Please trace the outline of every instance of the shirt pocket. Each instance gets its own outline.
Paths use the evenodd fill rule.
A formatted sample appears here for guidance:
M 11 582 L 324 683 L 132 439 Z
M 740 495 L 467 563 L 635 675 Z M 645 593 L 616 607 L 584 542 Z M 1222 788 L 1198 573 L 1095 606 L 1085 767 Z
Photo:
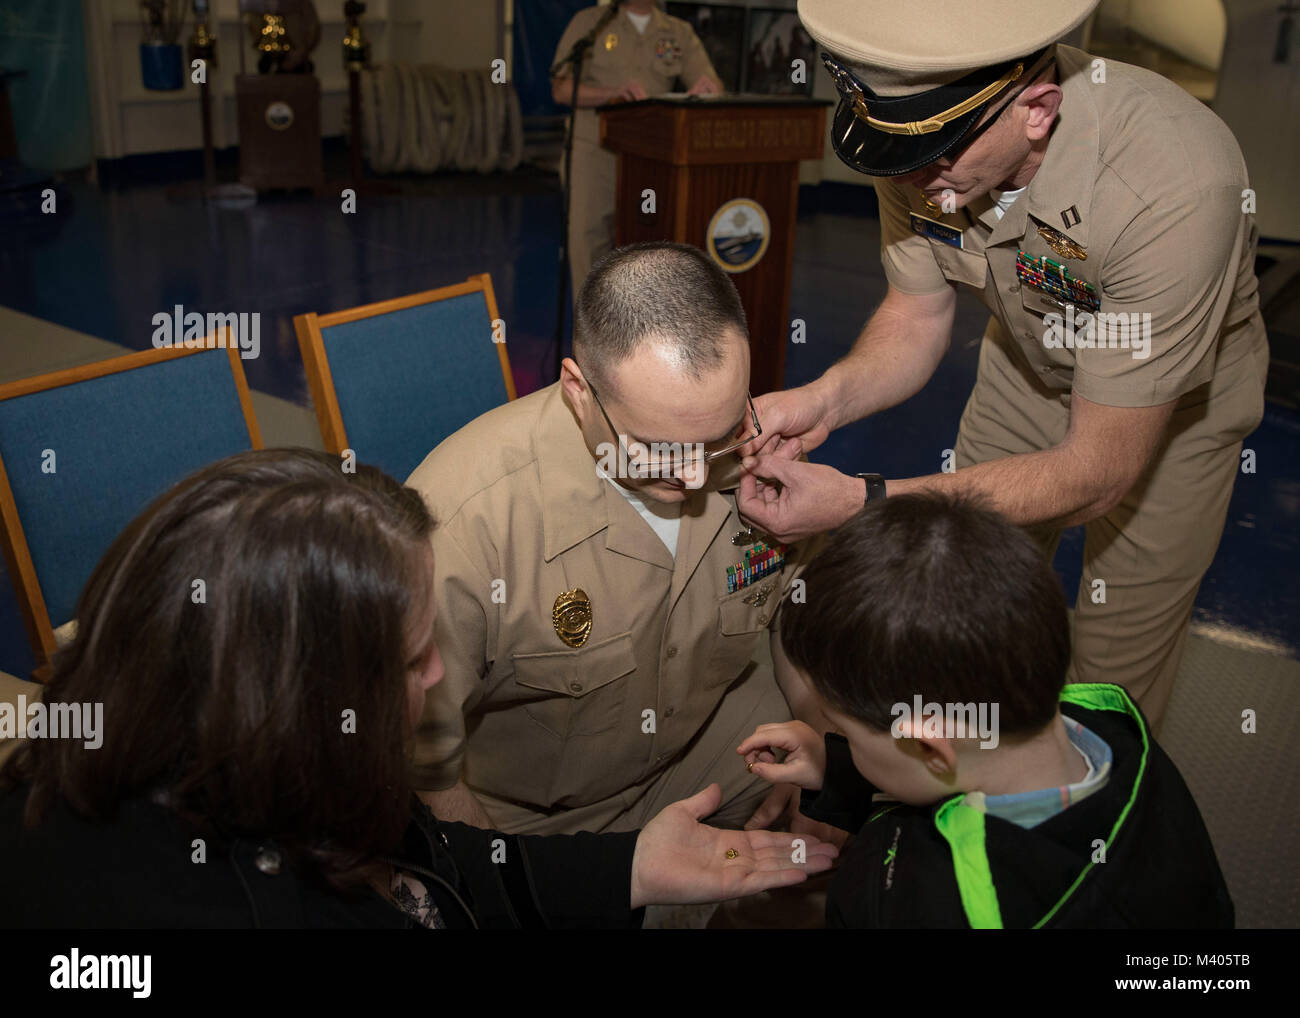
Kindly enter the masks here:
M 1062 300 L 1037 289 L 1026 283 L 1021 283 L 1021 302 L 1023 310 L 1041 320 L 1048 314 L 1053 313 L 1063 317 L 1066 313 L 1067 303 Z
M 930 241 L 935 260 L 946 279 L 952 282 L 970 286 L 977 290 L 983 290 L 986 286 L 988 271 L 987 257 L 981 252 L 969 252 L 938 241 Z
M 681 75 L 684 66 L 682 48 L 676 36 L 665 36 L 651 40 L 651 68 L 669 83 Z M 689 88 L 694 82 L 685 82 L 685 87 Z
M 578 735 L 597 735 L 613 729 L 619 722 L 627 696 L 628 676 L 636 670 L 631 632 L 625 632 L 594 645 L 571 650 L 513 655 L 514 678 L 523 708 L 532 720 L 560 739 Z
M 1075 363 L 1074 336 L 1069 336 L 1069 346 L 1066 341 L 1070 323 L 1076 320 L 1068 317 L 1066 302 L 1022 282 L 1020 289 L 1023 332 L 1015 330 L 1016 337 L 1021 340 L 1030 361 L 1038 370 L 1041 378 L 1051 388 L 1071 375 Z M 1084 315 L 1085 309 L 1076 306 L 1075 316 Z M 1078 322 L 1081 328 L 1084 319 L 1078 318 Z
M 605 42 L 611 32 L 607 30 L 599 34 L 584 64 L 584 80 L 607 86 L 619 85 L 630 76 L 626 59 L 628 41 L 624 39 L 620 33 L 612 33 L 618 38 L 618 42 L 613 49 L 606 49 Z
M 778 572 L 763 578 L 755 583 L 721 599 L 718 606 L 715 650 L 704 680 L 707 685 L 727 684 L 735 680 L 755 654 L 758 640 L 762 638 L 779 604 L 782 593 L 782 573 Z

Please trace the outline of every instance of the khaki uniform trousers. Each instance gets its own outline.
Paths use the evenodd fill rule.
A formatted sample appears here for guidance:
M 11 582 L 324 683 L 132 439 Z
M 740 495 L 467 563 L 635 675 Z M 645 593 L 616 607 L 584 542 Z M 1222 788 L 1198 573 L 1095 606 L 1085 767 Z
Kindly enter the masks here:
M 1110 682 L 1125 686 L 1157 729 L 1169 701 L 1197 589 L 1218 548 L 1239 463 L 1243 437 L 1257 426 L 1263 414 L 1263 385 L 1268 358 L 1247 354 L 1217 368 L 1213 380 L 1185 395 L 1175 409 L 1163 444 L 1147 473 L 1110 513 L 1086 523 L 1081 582 L 1073 623 L 1073 650 L 1068 682 Z M 995 321 L 982 342 L 977 382 L 962 417 L 955 452 L 957 468 L 1012 455 L 1050 448 L 1063 440 L 1069 425 L 1069 395 L 1047 390 L 1008 351 L 1008 343 Z M 1061 529 L 1032 528 L 1050 560 L 1060 539 Z M 1094 591 L 1095 580 L 1104 580 L 1104 603 Z
M 575 299 L 593 265 L 613 248 L 615 229 L 617 156 L 583 135 L 589 131 L 580 130 L 575 134 L 572 156 L 572 185 L 568 237 L 572 292 Z M 591 111 L 579 110 L 579 117 Z

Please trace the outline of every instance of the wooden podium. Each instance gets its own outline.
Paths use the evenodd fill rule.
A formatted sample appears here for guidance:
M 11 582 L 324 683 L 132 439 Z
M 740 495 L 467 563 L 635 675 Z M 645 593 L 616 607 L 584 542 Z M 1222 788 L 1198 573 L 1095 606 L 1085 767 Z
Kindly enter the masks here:
M 756 394 L 783 388 L 786 343 L 790 341 L 789 298 L 797 209 L 799 160 L 823 158 L 826 101 L 797 97 L 732 95 L 715 98 L 664 97 L 599 107 L 602 145 L 618 154 L 615 244 L 620 245 L 647 240 L 669 240 L 697 245 L 729 272 L 743 302 L 749 326 L 752 359 L 751 390 Z
M 313 74 L 238 74 L 235 79 L 237 100 L 240 149 L 240 183 L 257 190 L 311 188 L 318 194 L 324 191 L 324 182 L 320 116 L 321 90 L 319 81 Z

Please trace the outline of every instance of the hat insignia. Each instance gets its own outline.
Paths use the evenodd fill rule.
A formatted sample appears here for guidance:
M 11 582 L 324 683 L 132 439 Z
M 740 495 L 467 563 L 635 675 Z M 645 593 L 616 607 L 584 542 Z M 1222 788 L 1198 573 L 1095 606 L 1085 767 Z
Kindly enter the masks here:
M 828 54 L 822 52 L 822 59 L 836 86 L 841 95 L 855 105 L 863 103 L 865 98 L 863 90 L 844 68 L 840 67 Z

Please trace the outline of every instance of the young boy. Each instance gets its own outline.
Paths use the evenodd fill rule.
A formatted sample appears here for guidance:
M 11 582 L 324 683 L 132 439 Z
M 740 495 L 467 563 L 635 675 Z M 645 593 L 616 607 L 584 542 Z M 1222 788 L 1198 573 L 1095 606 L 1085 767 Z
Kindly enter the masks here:
M 902 495 L 872 503 L 831 537 L 803 572 L 806 598 L 783 605 L 780 630 L 784 653 L 820 696 L 829 725 L 825 740 L 801 721 L 761 726 L 738 747 L 755 775 L 803 788 L 800 810 L 806 816 L 858 834 L 843 853 L 827 902 L 828 927 L 1232 927 L 1233 907 L 1200 813 L 1175 766 L 1154 741 L 1139 709 L 1121 687 L 1107 684 L 1065 685 L 1071 645 L 1062 586 L 1036 546 L 1022 531 L 971 502 L 937 495 Z

